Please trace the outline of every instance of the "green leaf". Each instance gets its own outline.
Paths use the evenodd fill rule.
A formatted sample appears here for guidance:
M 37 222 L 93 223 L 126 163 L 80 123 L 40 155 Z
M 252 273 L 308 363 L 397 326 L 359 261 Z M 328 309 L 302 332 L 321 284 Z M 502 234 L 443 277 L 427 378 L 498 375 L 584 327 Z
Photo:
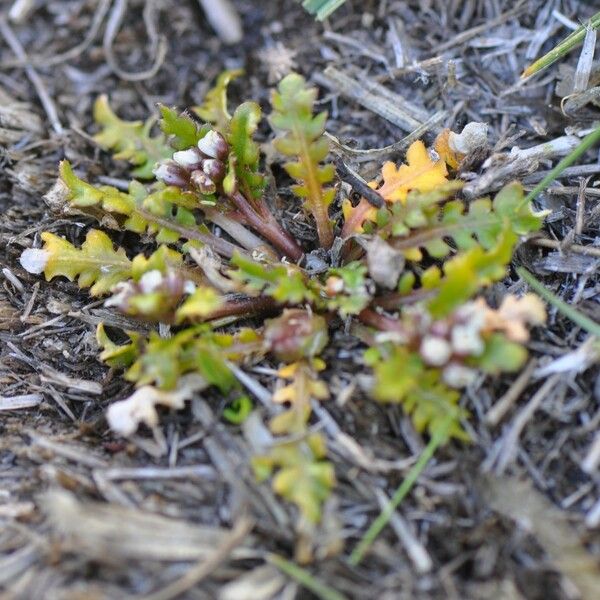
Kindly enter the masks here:
M 429 255 L 435 258 L 445 258 L 452 250 L 446 240 L 451 239 L 458 250 L 469 250 L 479 245 L 487 250 L 492 249 L 505 229 L 519 236 L 527 235 L 540 229 L 547 212 L 533 212 L 530 202 L 524 202 L 525 196 L 521 184 L 515 182 L 504 187 L 496 196 L 493 201 L 487 198 L 477 199 L 466 204 L 460 200 L 454 200 L 441 204 L 446 198 L 460 187 L 454 182 L 450 182 L 441 189 L 425 194 L 411 192 L 405 203 L 395 203 L 391 210 L 388 228 L 394 236 L 390 242 L 395 248 L 403 250 L 410 260 L 421 260 L 420 249 L 425 249 Z
M 159 247 L 154 253 L 147 258 L 142 254 L 138 255 L 130 262 L 123 248 L 114 249 L 112 240 L 102 231 L 93 229 L 87 232 L 86 238 L 81 247 L 77 248 L 65 239 L 48 232 L 42 232 L 41 237 L 44 242 L 43 250 L 45 257 L 44 275 L 48 281 L 57 276 L 63 276 L 72 281 L 77 279 L 79 287 L 90 287 L 90 294 L 94 296 L 106 294 L 118 283 L 132 279 L 138 282 L 146 272 L 157 270 L 164 274 L 168 269 L 180 267 L 182 260 L 181 254 L 164 246 Z
M 366 282 L 367 267 L 359 261 L 354 261 L 342 267 L 328 270 L 328 277 L 339 277 L 342 281 L 342 285 L 340 290 L 327 300 L 327 308 L 339 311 L 342 318 L 352 314 L 357 314 L 365 308 L 371 300 L 371 295 L 367 289 Z M 332 282 L 329 278 L 328 283 Z
M 156 332 L 151 332 L 143 347 L 143 351 L 125 374 L 127 380 L 136 382 L 137 386 L 153 384 L 162 389 L 175 389 L 179 380 L 184 374 L 193 373 L 201 375 L 208 383 L 217 387 L 221 393 L 225 394 L 239 387 L 236 379 L 227 365 L 227 360 L 240 360 L 246 353 L 240 350 L 239 346 L 243 344 L 247 336 L 246 332 L 242 331 L 236 336 L 215 333 L 209 325 L 202 324 L 185 328 L 168 338 L 163 338 Z M 251 339 L 250 346 L 255 347 L 255 340 Z
M 313 109 L 317 96 L 316 88 L 308 87 L 304 78 L 294 73 L 284 78 L 272 95 L 273 111 L 269 120 L 273 129 L 279 134 L 274 143 L 275 148 L 282 154 L 293 159 L 284 166 L 289 175 L 300 182 L 293 189 L 294 193 L 304 200 L 306 209 L 312 214 L 315 219 L 320 242 L 323 247 L 329 248 L 333 241 L 333 230 L 328 214 L 328 209 L 335 196 L 335 189 L 323 185 L 331 182 L 335 176 L 335 170 L 332 164 L 320 165 L 327 156 L 329 151 L 328 139 L 323 136 L 327 117 L 326 111 L 313 117 Z
M 158 161 L 171 157 L 173 151 L 166 141 L 163 135 L 151 137 L 151 130 L 155 122 L 152 118 L 144 123 L 137 121 L 130 122 L 122 120 L 114 114 L 109 105 L 107 95 L 99 96 L 94 105 L 94 120 L 103 128 L 93 139 L 104 149 L 113 151 L 114 158 L 118 160 L 125 160 L 136 167 L 132 172 L 133 176 L 143 179 L 153 179 L 153 167 Z
M 261 118 L 261 108 L 254 102 L 245 102 L 237 108 L 229 124 L 229 130 L 227 136 L 227 140 L 230 145 L 233 158 L 233 167 L 238 184 L 243 194 L 250 200 L 260 198 L 266 184 L 264 176 L 259 173 L 260 150 L 258 144 L 252 140 Z
M 241 395 L 232 402 L 228 407 L 223 410 L 223 417 L 233 424 L 239 425 L 245 421 L 253 410 L 253 404 L 250 398 L 246 395 Z
M 183 150 L 196 145 L 199 140 L 208 132 L 209 128 L 207 127 L 200 128 L 196 122 L 188 115 L 184 113 L 179 113 L 175 110 L 159 103 L 159 110 L 161 115 L 160 126 L 164 134 L 168 136 L 171 146 L 177 150 Z
M 437 295 L 427 303 L 433 318 L 440 318 L 447 315 L 472 297 L 478 290 L 504 278 L 506 274 L 506 269 L 512 258 L 513 251 L 518 239 L 515 233 L 506 230 L 498 236 L 497 245 L 488 251 L 478 245 L 446 261 L 443 267 L 444 277 L 432 277 L 430 285 L 423 286 L 432 289 L 437 289 Z M 435 274 L 436 270 L 430 271 Z
M 465 440 L 469 439 L 460 422 L 460 418 L 466 415 L 458 405 L 460 394 L 455 390 L 448 388 L 440 379 L 440 373 L 438 369 L 427 368 L 418 354 L 403 346 L 389 345 L 379 350 L 373 349 L 365 356 L 366 362 L 374 369 L 375 383 L 373 390 L 373 397 L 382 402 L 401 403 L 406 413 L 410 416 L 417 431 L 421 432 L 426 431 L 433 436 L 443 429 L 449 437 Z M 452 414 L 452 422 L 448 428 L 447 417 Z
M 230 82 L 243 74 L 243 70 L 237 69 L 235 70 L 227 70 L 221 73 L 218 78 L 214 87 L 208 91 L 202 105 L 194 107 L 193 110 L 201 119 L 216 126 L 221 132 L 225 131 L 231 118 L 227 106 L 227 88 Z
M 303 302 L 310 302 L 316 299 L 315 292 L 308 285 L 304 274 L 299 268 L 292 265 L 265 265 L 236 253 L 230 262 L 239 269 L 229 271 L 229 276 L 243 285 L 246 292 L 255 295 L 262 293 L 272 297 L 281 303 L 299 304 Z
M 172 186 L 167 187 L 162 184 L 155 184 L 155 190 L 150 192 L 140 183 L 134 180 L 130 183 L 129 192 L 125 193 L 112 186 L 94 186 L 78 178 L 67 161 L 62 161 L 60 165 L 60 176 L 67 189 L 67 201 L 71 205 L 85 210 L 95 206 L 108 213 L 122 216 L 121 223 L 122 227 L 136 233 L 146 233 L 155 236 L 158 243 L 175 243 L 185 236 L 181 229 L 191 230 L 190 234 L 201 233 L 192 212 L 200 203 L 197 195 Z M 169 223 L 173 224 L 177 229 L 168 228 Z
M 485 347 L 483 354 L 473 361 L 479 369 L 490 374 L 498 374 L 502 372 L 516 372 L 521 368 L 527 359 L 527 350 L 523 345 L 507 340 L 505 336 L 499 333 L 495 333 L 486 340 Z

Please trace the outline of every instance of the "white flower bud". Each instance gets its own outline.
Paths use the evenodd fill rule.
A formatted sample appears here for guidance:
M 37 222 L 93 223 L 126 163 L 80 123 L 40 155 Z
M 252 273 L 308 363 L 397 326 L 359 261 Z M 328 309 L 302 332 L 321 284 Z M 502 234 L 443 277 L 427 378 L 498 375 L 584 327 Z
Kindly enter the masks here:
M 143 274 L 139 281 L 139 288 L 142 293 L 150 293 L 156 291 L 160 286 L 163 282 L 163 277 L 162 273 L 158 269 L 154 269 Z
M 225 160 L 229 152 L 229 147 L 222 135 L 211 129 L 203 138 L 199 140 L 197 145 L 199 150 L 205 155 L 211 158 L 215 158 L 221 160 Z
M 185 150 L 178 151 L 173 154 L 173 160 L 179 165 L 186 169 L 193 170 L 200 167 L 202 162 L 203 158 L 201 154 L 197 148 L 193 147 Z
M 446 364 L 452 355 L 452 349 L 448 341 L 442 338 L 435 336 L 425 336 L 421 342 L 420 353 L 425 362 L 432 366 L 442 366 Z
M 208 195 L 216 193 L 216 185 L 203 171 L 197 170 L 193 171 L 190 177 L 192 184 L 203 194 Z
M 188 183 L 187 174 L 183 168 L 173 161 L 168 160 L 157 164 L 157 166 L 153 169 L 153 173 L 158 180 L 161 180 L 168 185 L 171 185 L 179 187 L 185 187 Z

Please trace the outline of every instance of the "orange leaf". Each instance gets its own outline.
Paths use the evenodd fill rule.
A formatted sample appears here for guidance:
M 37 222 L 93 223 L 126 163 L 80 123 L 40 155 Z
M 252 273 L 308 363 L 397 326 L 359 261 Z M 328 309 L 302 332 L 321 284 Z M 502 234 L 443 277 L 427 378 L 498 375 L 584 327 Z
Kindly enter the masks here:
M 383 165 L 382 172 L 384 182 L 378 191 L 388 202 L 405 201 L 409 191 L 414 190 L 421 192 L 430 192 L 446 182 L 447 169 L 443 160 L 433 161 L 430 157 L 425 146 L 422 141 L 415 141 L 409 148 L 406 155 L 407 164 L 404 164 L 397 168 L 392 162 L 387 162 Z
M 461 161 L 465 155 L 454 150 L 449 146 L 449 139 L 451 131 L 450 129 L 446 128 L 439 133 L 434 143 L 434 148 L 444 162 L 453 169 L 457 169 Z
M 405 201 L 409 191 L 414 190 L 421 192 L 428 192 L 433 190 L 447 182 L 447 169 L 443 160 L 433 161 L 430 157 L 425 146 L 422 141 L 415 141 L 408 149 L 406 155 L 407 164 L 403 164 L 397 168 L 393 162 L 386 162 L 382 168 L 383 183 L 377 191 L 387 202 Z M 347 237 L 353 233 L 362 232 L 364 221 L 369 220 L 375 221 L 377 211 L 363 198 L 356 207 L 352 207 L 349 201 L 343 203 L 344 226 L 342 232 L 342 238 Z M 370 182 L 369 186 L 376 189 L 376 182 Z

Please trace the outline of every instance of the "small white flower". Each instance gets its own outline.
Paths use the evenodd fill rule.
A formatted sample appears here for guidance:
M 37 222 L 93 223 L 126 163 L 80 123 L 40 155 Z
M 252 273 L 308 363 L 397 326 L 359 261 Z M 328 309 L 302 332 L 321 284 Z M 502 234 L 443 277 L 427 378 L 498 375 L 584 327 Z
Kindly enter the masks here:
M 451 337 L 451 344 L 454 352 L 462 355 L 477 356 L 481 355 L 484 350 L 484 342 L 480 336 L 480 332 L 479 328 L 470 323 L 462 325 L 456 325 L 452 328 Z
M 452 354 L 452 348 L 447 340 L 436 336 L 425 336 L 422 341 L 420 348 L 420 354 L 427 363 L 432 366 L 444 366 L 450 358 Z
M 128 298 L 133 292 L 133 286 L 132 282 L 129 281 L 125 282 L 119 282 L 111 290 L 113 295 L 104 302 L 104 307 L 117 307 L 126 306 Z
M 184 291 L 185 293 L 190 295 L 194 293 L 195 292 L 197 288 L 196 284 L 192 281 L 190 280 L 186 280 L 184 284 Z
M 153 173 L 157 179 L 163 180 L 170 177 L 170 171 L 168 165 L 164 163 L 160 163 L 153 169 Z

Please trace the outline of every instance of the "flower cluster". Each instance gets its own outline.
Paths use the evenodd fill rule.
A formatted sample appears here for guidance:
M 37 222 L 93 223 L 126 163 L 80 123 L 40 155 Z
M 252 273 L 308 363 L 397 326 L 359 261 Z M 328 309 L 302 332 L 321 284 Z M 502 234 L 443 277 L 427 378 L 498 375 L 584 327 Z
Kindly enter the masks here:
M 104 304 L 108 307 L 114 306 L 120 311 L 131 316 L 155 320 L 168 320 L 167 317 L 171 316 L 185 294 L 193 292 L 195 288 L 193 282 L 184 280 L 178 272 L 169 270 L 164 274 L 157 270 L 152 270 L 143 274 L 138 282 L 131 280 L 120 282 L 112 289 L 113 294 Z
M 405 309 L 402 321 L 402 330 L 377 334 L 381 341 L 390 340 L 406 344 L 415 349 L 427 366 L 441 369 L 442 379 L 451 388 L 463 388 L 473 381 L 479 371 L 478 362 L 490 349 L 490 341 L 522 344 L 529 339 L 529 332 L 526 326 L 542 325 L 546 318 L 544 306 L 537 296 L 528 294 L 520 298 L 508 295 L 498 309 L 490 308 L 484 299 L 480 298 L 465 304 L 444 319 L 433 320 L 429 313 L 419 306 Z M 503 337 L 493 338 L 496 333 Z
M 172 158 L 158 163 L 153 172 L 157 179 L 162 180 L 164 183 L 192 191 L 197 191 L 204 195 L 210 195 L 215 193 L 226 175 L 226 161 L 229 155 L 230 147 L 222 135 L 211 129 L 207 134 L 198 141 L 197 146 L 175 152 Z

